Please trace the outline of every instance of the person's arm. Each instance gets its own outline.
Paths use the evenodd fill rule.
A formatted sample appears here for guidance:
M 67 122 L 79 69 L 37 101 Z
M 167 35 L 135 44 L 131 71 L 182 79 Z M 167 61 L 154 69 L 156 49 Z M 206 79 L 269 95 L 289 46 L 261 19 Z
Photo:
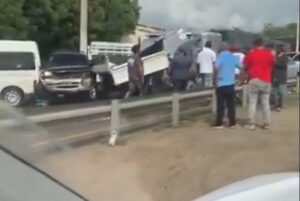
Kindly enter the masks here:
M 139 60 L 139 68 L 141 76 L 144 77 L 144 66 L 143 62 L 141 58 L 139 58 L 140 62 Z
M 241 83 L 243 83 L 247 82 L 248 76 L 248 72 L 251 67 L 252 63 L 251 65 L 251 53 L 247 53 L 249 54 L 246 54 L 243 62 L 243 67 L 240 72 L 240 75 Z
M 213 52 L 212 56 L 212 60 L 214 68 L 216 67 L 217 55 L 214 51 L 211 52 Z
M 214 71 L 213 72 L 214 81 L 215 85 L 218 77 L 219 71 L 219 70 L 222 66 L 222 57 L 220 54 L 216 59 L 215 63 L 214 64 L 214 69 L 213 67 Z
M 200 63 L 201 59 L 200 56 L 201 58 L 201 53 L 200 51 L 197 57 L 197 70 L 199 75 L 201 71 L 201 61 Z

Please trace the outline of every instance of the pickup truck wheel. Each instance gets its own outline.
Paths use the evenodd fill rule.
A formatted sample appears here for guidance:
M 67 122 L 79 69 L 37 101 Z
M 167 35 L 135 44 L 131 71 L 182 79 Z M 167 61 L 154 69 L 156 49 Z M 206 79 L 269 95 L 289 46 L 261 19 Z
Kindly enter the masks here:
M 24 100 L 24 94 L 22 90 L 16 87 L 9 87 L 5 89 L 4 89 L 1 94 L 1 100 L 2 100 L 7 103 L 13 106 L 21 106 L 23 104 Z

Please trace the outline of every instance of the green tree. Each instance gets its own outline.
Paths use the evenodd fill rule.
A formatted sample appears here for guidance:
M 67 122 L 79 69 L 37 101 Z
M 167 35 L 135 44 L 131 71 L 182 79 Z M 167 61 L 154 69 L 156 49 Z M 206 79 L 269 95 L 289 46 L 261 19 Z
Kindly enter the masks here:
M 19 39 L 25 39 L 34 40 L 38 42 L 42 56 L 46 56 L 54 50 L 61 49 L 65 49 L 78 50 L 79 42 L 79 28 L 80 6 L 80 0 L 0 0 L 0 6 L 1 10 L 0 17 L 0 38 Z M 122 35 L 133 32 L 137 23 L 139 15 L 139 9 L 135 0 L 89 0 L 89 40 L 119 41 Z
M 274 38 L 275 37 L 285 37 L 296 38 L 297 23 L 290 23 L 286 25 L 282 26 L 275 26 L 274 24 L 270 23 L 269 24 L 265 24 L 264 28 L 263 33 L 266 37 Z
M 139 17 L 139 8 L 135 1 L 127 0 L 90 0 L 90 40 L 118 41 L 119 41 L 123 34 L 130 33 L 134 31 Z
M 26 0 L 23 7 L 23 15 L 28 19 L 29 23 L 28 28 L 28 37 L 29 39 L 37 41 L 40 47 L 41 52 L 43 56 L 47 55 L 51 52 L 56 49 L 75 49 L 78 45 L 78 12 L 78 5 L 72 0 Z
M 26 28 L 27 26 L 27 22 L 26 18 L 23 18 L 22 13 L 22 8 L 24 1 L 25 0 L 13 0 L 15 1 L 7 0 L 0 0 L 0 6 L 1 10 L 0 15 L 0 38 L 3 39 L 26 39 L 27 37 L 27 33 Z

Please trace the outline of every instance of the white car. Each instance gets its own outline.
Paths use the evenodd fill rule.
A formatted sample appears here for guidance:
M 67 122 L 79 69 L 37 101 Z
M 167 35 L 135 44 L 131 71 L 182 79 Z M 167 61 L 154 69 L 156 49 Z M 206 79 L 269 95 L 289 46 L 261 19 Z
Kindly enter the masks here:
M 221 189 L 217 191 L 195 200 L 193 201 L 299 201 L 299 173 L 283 173 L 279 174 L 267 175 L 251 178 L 247 180 L 240 182 Z

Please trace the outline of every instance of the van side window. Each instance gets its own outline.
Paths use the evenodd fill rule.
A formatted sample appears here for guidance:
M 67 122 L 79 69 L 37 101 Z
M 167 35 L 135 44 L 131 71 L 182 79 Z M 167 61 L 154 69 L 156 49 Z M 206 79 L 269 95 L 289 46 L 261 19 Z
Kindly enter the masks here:
M 13 70 L 11 71 L 18 70 L 34 70 L 35 68 L 35 64 L 34 55 L 33 53 L 25 52 L 0 52 L 0 71 L 7 70 Z

